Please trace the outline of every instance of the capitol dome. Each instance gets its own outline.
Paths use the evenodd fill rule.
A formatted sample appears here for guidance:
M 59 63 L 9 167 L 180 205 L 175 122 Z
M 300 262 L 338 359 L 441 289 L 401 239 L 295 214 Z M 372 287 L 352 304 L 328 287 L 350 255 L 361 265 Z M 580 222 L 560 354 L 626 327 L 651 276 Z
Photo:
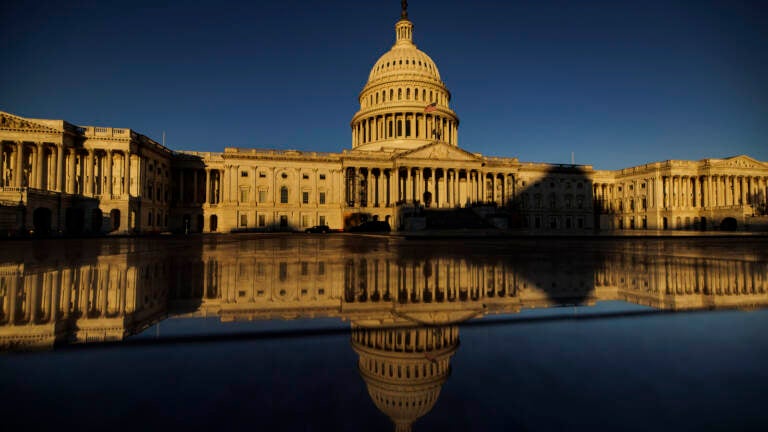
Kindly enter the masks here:
M 393 151 L 414 149 L 433 142 L 441 142 L 457 146 L 458 118 L 449 106 L 451 95 L 442 80 L 435 62 L 413 43 L 413 24 L 407 18 L 407 13 L 404 9 L 401 18 L 395 25 L 396 40 L 392 48 L 378 59 L 371 69 L 368 81 L 359 96 L 360 109 L 351 120 L 353 150 L 370 151 Z
M 433 60 L 425 53 L 417 48 L 410 38 L 404 38 L 397 41 L 390 51 L 381 56 L 374 65 L 369 75 L 368 84 L 374 83 L 378 80 L 396 78 L 403 75 L 410 75 L 416 79 L 424 79 L 433 81 L 437 84 L 442 85 L 439 72 L 437 67 Z M 411 22 L 405 21 L 400 21 L 404 24 Z M 407 30 L 411 30 L 404 26 Z

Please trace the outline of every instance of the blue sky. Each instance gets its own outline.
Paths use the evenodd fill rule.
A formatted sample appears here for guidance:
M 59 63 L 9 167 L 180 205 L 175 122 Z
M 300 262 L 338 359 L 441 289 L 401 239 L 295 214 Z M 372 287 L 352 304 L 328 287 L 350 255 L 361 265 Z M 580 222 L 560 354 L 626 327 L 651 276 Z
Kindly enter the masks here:
M 574 151 L 576 162 L 590 164 L 599 169 L 615 169 L 665 159 L 696 159 L 746 154 L 768 162 L 768 1 L 656 1 L 540 0 L 522 1 L 409 1 L 416 44 L 434 59 L 453 97 L 452 106 L 460 118 L 459 145 L 466 150 L 497 156 L 515 156 L 522 160 L 567 163 Z M 28 117 L 63 119 L 76 124 L 131 128 L 159 140 L 165 130 L 167 146 L 176 150 L 220 151 L 227 146 L 340 152 L 351 147 L 349 121 L 358 108 L 357 97 L 373 64 L 394 42 L 393 25 L 399 17 L 400 2 L 394 0 L 336 1 L 212 2 L 203 1 L 167 2 L 138 0 L 130 2 L 4 2 L 0 9 L 0 50 L 5 60 L 0 70 L 0 109 Z

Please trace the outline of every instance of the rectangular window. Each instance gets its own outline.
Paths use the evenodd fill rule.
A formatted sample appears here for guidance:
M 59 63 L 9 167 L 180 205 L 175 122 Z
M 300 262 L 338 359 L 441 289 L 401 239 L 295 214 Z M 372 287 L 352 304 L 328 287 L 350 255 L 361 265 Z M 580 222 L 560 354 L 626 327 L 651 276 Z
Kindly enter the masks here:
M 324 180 L 326 179 L 326 175 L 324 174 L 319 174 L 319 178 L 320 180 Z
M 302 227 L 308 227 L 310 224 L 310 220 L 308 215 L 302 215 Z
M 241 214 L 240 217 L 240 226 L 242 227 L 246 227 L 247 225 L 247 215 L 245 214 Z
M 326 193 L 324 192 L 320 192 L 319 195 L 319 204 L 326 204 Z
M 261 214 L 259 215 L 258 216 L 258 221 L 259 227 L 265 227 L 266 225 L 266 220 L 265 215 Z
M 258 264 L 257 262 L 257 275 L 260 276 L 265 276 L 266 272 L 265 264 L 263 262 L 259 262 Z
M 264 172 L 259 172 L 259 178 L 266 178 L 266 173 Z
M 302 203 L 305 204 L 309 204 L 309 192 L 305 191 L 303 192 L 302 193 Z
M 285 262 L 280 262 L 279 265 L 279 280 L 284 282 L 287 277 L 287 263 Z
M 326 225 L 326 217 L 324 215 L 320 215 L 322 216 L 319 216 L 319 225 Z
M 259 190 L 258 195 L 259 193 L 258 198 L 260 203 L 266 203 L 267 199 L 267 191 L 265 190 Z
M 304 276 L 308 275 L 308 262 L 303 261 L 300 263 L 301 269 L 301 275 L 305 275 Z
M 305 180 L 309 180 L 309 175 L 305 173 L 306 174 L 302 174 L 302 179 Z
M 323 262 L 318 262 L 318 266 L 317 275 L 320 276 L 325 274 L 325 263 Z
M 241 171 L 241 177 L 248 177 L 248 172 L 246 171 Z
M 240 202 L 248 202 L 249 198 L 249 189 L 245 189 L 245 188 L 240 190 Z
M 287 202 L 288 204 L 288 188 L 286 187 L 282 187 L 280 190 L 280 203 L 286 204 Z

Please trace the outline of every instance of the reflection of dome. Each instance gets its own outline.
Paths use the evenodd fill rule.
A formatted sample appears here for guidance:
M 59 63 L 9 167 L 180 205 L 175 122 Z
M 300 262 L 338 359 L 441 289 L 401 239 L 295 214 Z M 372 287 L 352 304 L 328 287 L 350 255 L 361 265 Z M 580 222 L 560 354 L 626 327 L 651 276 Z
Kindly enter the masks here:
M 359 370 L 367 385 L 369 393 L 377 408 L 394 422 L 396 431 L 410 431 L 412 423 L 430 411 L 436 402 L 443 384 L 450 374 L 450 359 L 459 345 L 458 326 L 444 326 L 446 327 L 353 328 L 352 337 L 353 348 L 359 355 Z
M 351 124 L 353 135 L 352 147 L 356 150 L 376 151 L 389 149 L 396 150 L 414 149 L 435 141 L 457 145 L 458 118 L 449 106 L 451 96 L 441 79 L 437 66 L 431 58 L 413 44 L 413 25 L 405 15 L 395 24 L 396 41 L 393 47 L 378 59 L 371 70 L 368 81 L 359 97 L 360 109 L 353 118 Z

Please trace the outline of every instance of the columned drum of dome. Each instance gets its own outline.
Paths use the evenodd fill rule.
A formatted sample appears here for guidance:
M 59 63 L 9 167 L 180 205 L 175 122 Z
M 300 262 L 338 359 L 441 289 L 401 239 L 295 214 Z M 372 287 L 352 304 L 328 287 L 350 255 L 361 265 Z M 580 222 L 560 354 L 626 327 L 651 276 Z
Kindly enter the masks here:
M 377 61 L 371 70 L 368 81 L 359 96 L 360 109 L 351 120 L 353 150 L 372 151 L 386 151 L 411 150 L 432 142 L 441 142 L 457 146 L 459 119 L 449 106 L 451 95 L 442 81 L 438 70 L 433 60 L 413 43 L 413 25 L 405 16 L 395 24 L 396 40 L 394 46 Z

